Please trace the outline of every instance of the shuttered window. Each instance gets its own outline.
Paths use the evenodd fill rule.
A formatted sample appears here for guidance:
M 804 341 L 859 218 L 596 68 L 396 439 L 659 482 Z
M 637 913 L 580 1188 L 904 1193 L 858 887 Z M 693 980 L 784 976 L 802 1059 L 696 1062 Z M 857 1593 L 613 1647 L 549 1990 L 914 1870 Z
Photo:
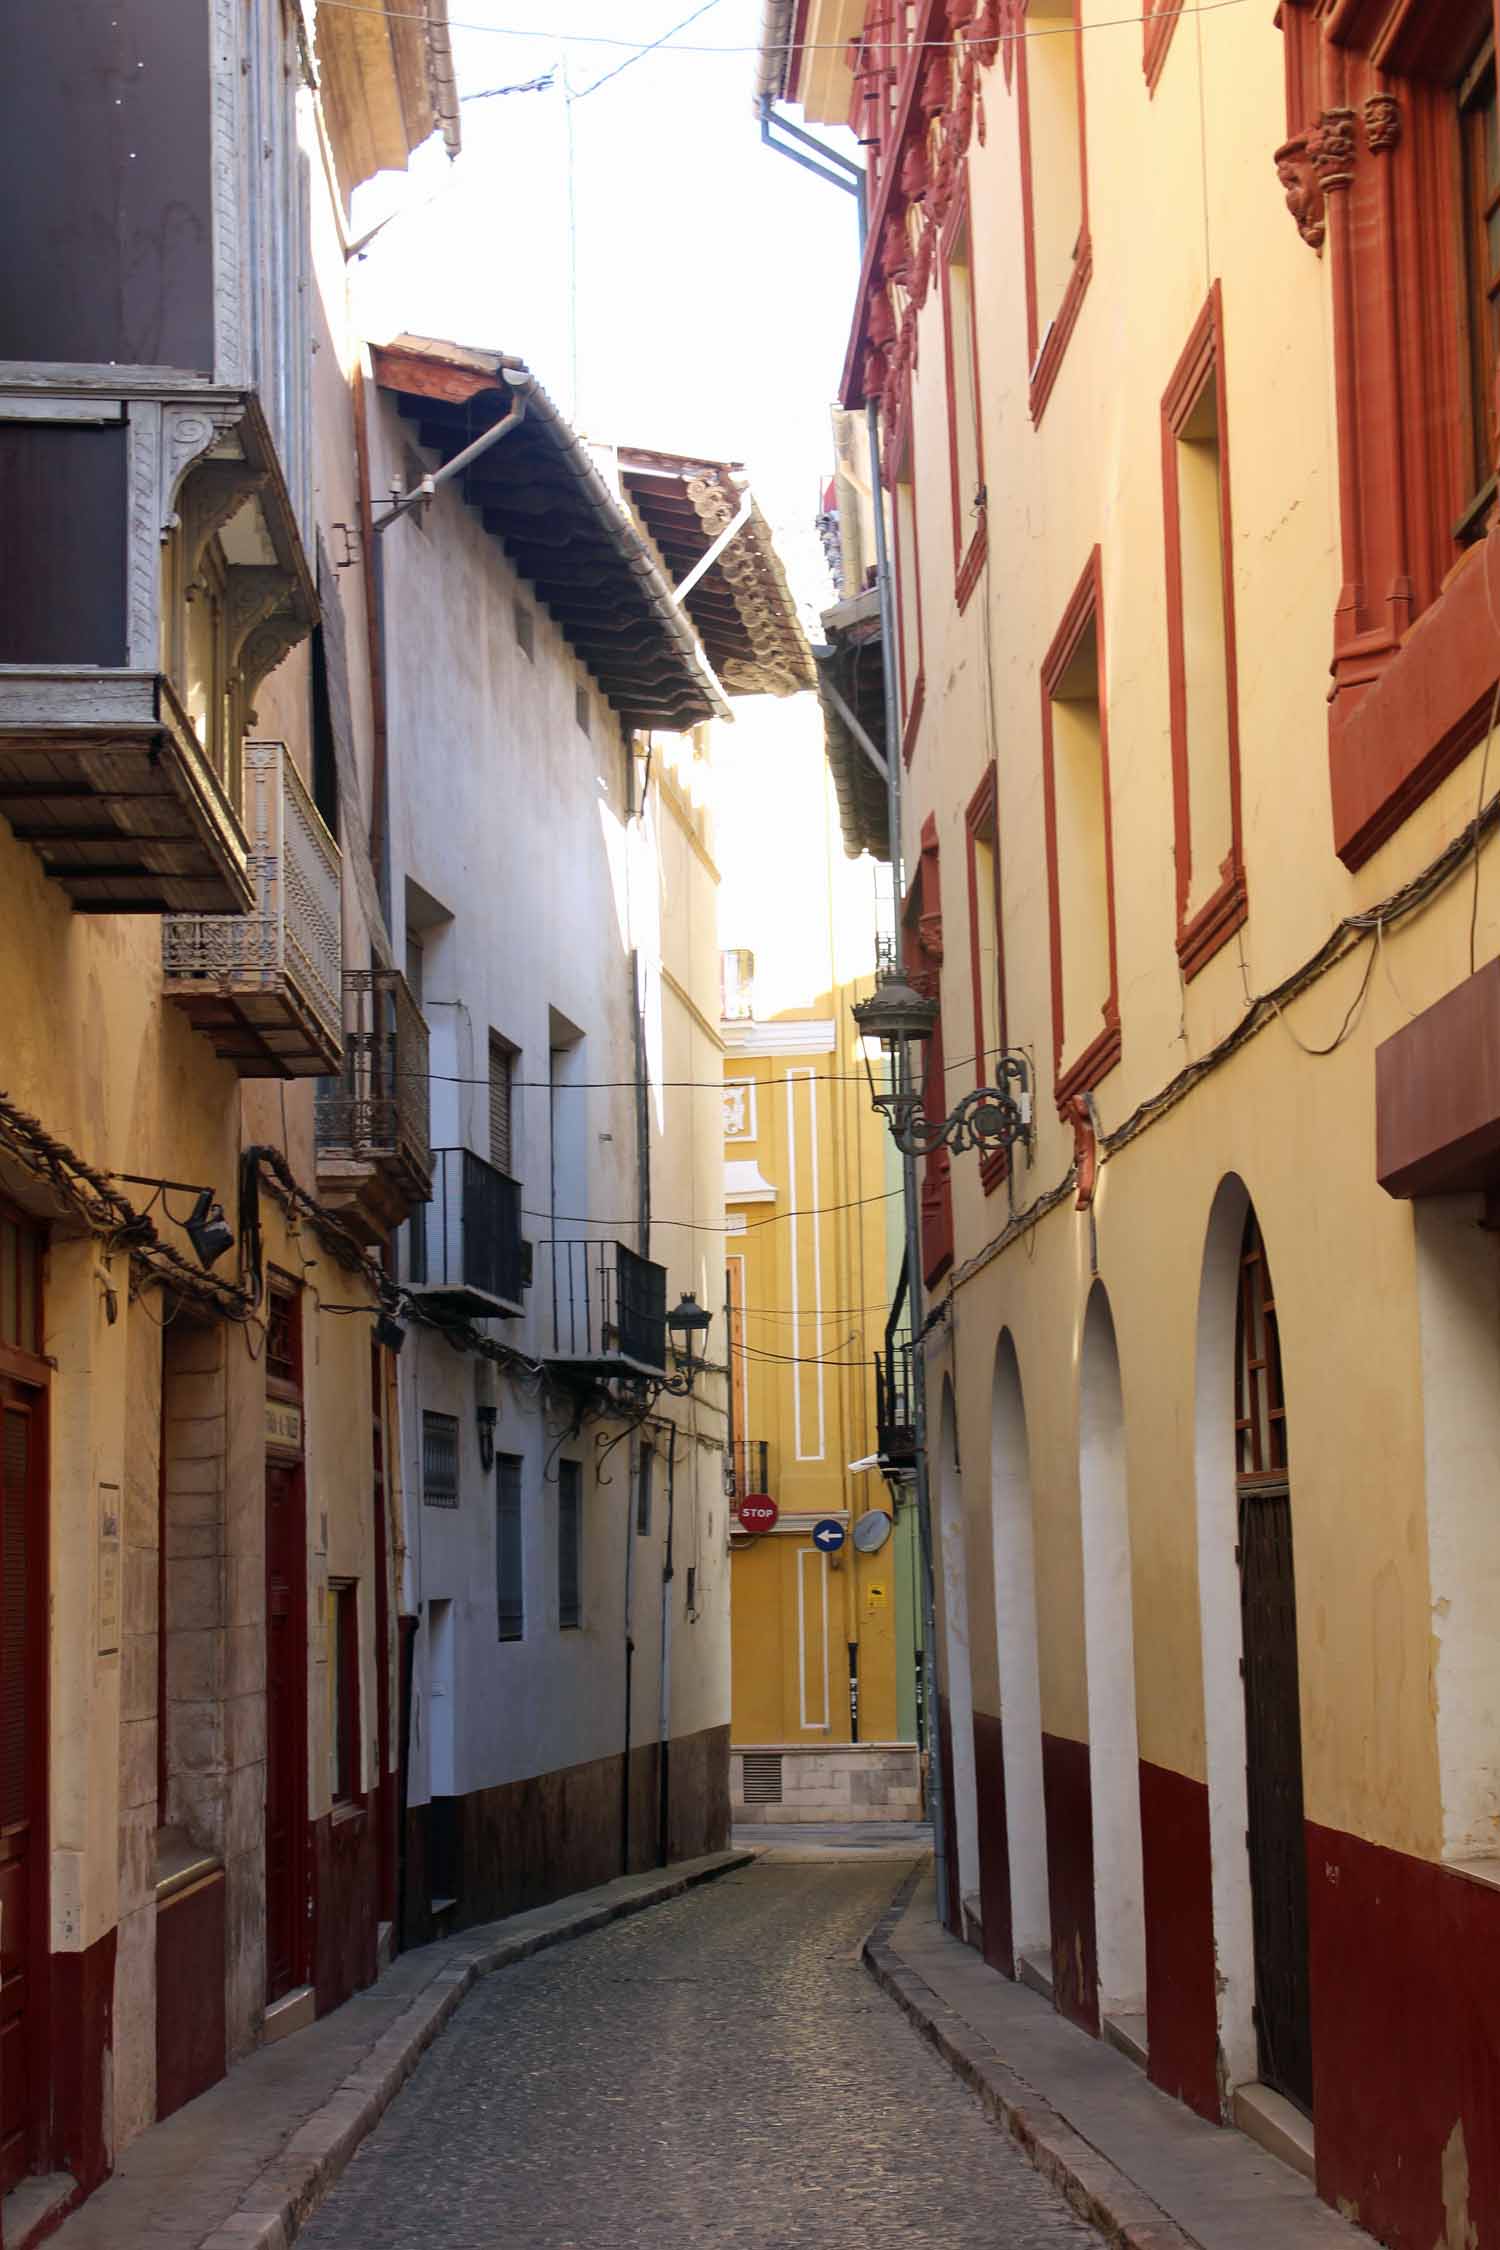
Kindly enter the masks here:
M 522 1640 L 524 1632 L 522 1489 L 522 1459 L 516 1456 L 496 1454 L 497 1563 L 497 1614 L 498 1638 L 503 1641 Z
M 25 1408 L 7 1408 L 0 1418 L 0 1823 L 8 1827 L 28 1816 L 26 1769 L 30 1670 L 27 1607 L 29 1563 L 27 1548 L 29 1490 L 32 1472 L 33 1419 Z
M 512 1082 L 514 1063 L 514 1052 L 492 1031 L 489 1040 L 489 1157 L 492 1165 L 507 1176 L 514 1177 L 512 1161 Z
M 582 1466 L 575 1461 L 563 1460 L 558 1463 L 558 1589 L 560 1630 L 578 1629 L 581 1625 L 582 1513 Z
M 40 1351 L 40 1336 L 38 1332 L 39 1280 L 42 1238 L 39 1231 L 0 1206 L 0 1342 L 33 1354 Z
M 457 1417 L 425 1410 L 422 1417 L 423 1463 L 423 1500 L 426 1505 L 456 1509 L 459 1504 L 459 1442 Z

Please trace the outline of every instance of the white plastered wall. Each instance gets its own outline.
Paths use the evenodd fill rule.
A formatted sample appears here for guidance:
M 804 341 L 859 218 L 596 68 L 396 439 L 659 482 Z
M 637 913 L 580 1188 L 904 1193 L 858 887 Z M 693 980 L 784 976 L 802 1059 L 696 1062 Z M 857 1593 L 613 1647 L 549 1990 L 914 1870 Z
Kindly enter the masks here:
M 1145 1944 L 1130 1541 L 1123 1403 L 1114 1326 L 1103 1284 L 1096 1282 L 1087 1303 L 1081 1351 L 1079 1432 L 1081 1513 L 1099 2006 L 1103 2015 L 1138 2015 L 1145 2011 Z
M 1014 1343 L 1007 1329 L 998 1340 L 993 1378 L 991 1456 L 992 1517 L 998 1658 L 1012 1917 L 1012 1940 L 1015 1953 L 1050 1955 L 1051 1944 L 1041 1746 L 1041 1703 L 1038 1647 L 1032 1486 L 1023 1394 Z

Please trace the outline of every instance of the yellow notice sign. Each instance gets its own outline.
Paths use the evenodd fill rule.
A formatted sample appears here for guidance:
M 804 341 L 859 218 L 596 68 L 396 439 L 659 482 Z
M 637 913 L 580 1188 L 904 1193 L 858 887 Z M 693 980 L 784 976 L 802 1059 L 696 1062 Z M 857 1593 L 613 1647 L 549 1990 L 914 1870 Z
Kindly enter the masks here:
M 267 1397 L 265 1404 L 265 1442 L 270 1446 L 285 1450 L 300 1451 L 302 1446 L 302 1410 L 300 1404 Z
M 866 1598 L 868 1608 L 872 1610 L 885 1608 L 887 1599 L 887 1592 L 885 1584 L 876 1582 L 868 1585 Z

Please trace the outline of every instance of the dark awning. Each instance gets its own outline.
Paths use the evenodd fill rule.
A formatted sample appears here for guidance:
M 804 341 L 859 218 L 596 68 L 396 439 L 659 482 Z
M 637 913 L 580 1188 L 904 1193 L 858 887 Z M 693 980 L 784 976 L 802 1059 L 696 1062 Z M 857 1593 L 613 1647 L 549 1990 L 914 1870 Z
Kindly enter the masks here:
M 846 854 L 853 859 L 865 850 L 883 862 L 890 858 L 887 784 L 838 705 L 842 702 L 882 758 L 886 755 L 883 650 L 878 595 L 873 588 L 822 614 L 828 645 L 815 651 L 828 759 L 834 781 Z

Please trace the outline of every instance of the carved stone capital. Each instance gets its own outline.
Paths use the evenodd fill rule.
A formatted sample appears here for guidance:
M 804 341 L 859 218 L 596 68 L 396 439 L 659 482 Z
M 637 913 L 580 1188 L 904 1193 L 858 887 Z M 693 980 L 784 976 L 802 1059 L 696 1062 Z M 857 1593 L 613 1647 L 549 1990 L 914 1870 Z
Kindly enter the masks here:
M 1399 144 L 1402 131 L 1402 115 L 1400 101 L 1394 93 L 1380 92 L 1367 97 L 1363 106 L 1363 116 L 1366 139 L 1371 153 L 1378 154 L 1389 152 Z
M 1316 126 L 1307 137 L 1308 154 L 1325 196 L 1350 187 L 1357 154 L 1356 128 L 1357 114 L 1352 108 L 1340 106 L 1322 111 Z
M 1275 151 L 1276 170 L 1284 190 L 1287 204 L 1303 240 L 1316 250 L 1322 249 L 1326 234 L 1326 216 L 1322 185 L 1310 162 L 1306 136 L 1298 136 Z

